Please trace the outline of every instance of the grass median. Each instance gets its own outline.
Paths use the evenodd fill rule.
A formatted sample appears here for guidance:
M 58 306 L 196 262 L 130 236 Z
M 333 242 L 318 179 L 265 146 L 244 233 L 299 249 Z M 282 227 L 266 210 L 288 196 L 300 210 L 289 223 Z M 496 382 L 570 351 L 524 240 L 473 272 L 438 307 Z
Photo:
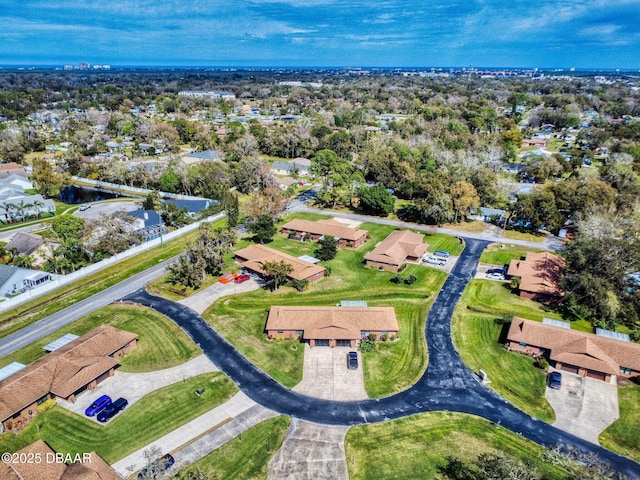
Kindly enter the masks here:
M 525 464 L 535 467 L 547 478 L 561 479 L 569 477 L 566 473 L 554 466 L 544 462 L 542 454 L 544 449 L 516 434 L 483 419 L 458 413 L 437 412 L 416 415 L 388 422 L 352 427 L 348 432 L 344 443 L 350 480 L 371 480 L 383 478 L 387 480 L 417 478 L 425 480 L 443 478 L 437 468 L 444 465 L 449 456 L 465 461 L 473 461 L 481 454 L 499 454 L 521 460 Z
M 185 469 L 176 477 L 180 480 L 190 480 L 194 478 L 207 478 L 219 480 L 252 479 L 268 479 L 268 464 L 275 452 L 279 450 L 283 443 L 290 421 L 290 417 L 280 416 L 265 421 L 253 427 L 204 457 Z

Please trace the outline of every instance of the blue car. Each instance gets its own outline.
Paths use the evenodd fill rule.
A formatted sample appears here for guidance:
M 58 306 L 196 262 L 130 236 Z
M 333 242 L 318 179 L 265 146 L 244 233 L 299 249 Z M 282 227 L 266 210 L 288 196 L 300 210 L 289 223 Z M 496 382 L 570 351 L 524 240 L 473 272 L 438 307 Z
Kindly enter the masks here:
M 109 406 L 112 402 L 111 398 L 107 395 L 103 395 L 93 402 L 85 411 L 85 415 L 90 417 L 95 415 L 105 408 L 105 407 Z
M 549 374 L 548 379 L 548 384 L 549 388 L 555 389 L 559 389 L 561 388 L 562 376 L 560 372 L 554 371 Z

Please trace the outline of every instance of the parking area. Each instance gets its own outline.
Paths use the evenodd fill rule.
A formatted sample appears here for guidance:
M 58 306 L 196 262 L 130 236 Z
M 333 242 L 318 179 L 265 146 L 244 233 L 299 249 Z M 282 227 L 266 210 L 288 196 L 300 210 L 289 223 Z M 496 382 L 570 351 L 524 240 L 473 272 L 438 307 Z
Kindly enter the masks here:
M 562 386 L 558 389 L 546 388 L 545 396 L 555 412 L 556 420 L 553 425 L 586 440 L 598 444 L 599 434 L 619 417 L 617 383 L 608 383 L 598 380 L 562 371 Z
M 494 265 L 483 263 L 479 263 L 477 268 L 476 273 L 474 278 L 483 279 L 488 279 L 496 281 L 506 281 L 503 273 L 501 278 L 500 276 L 500 272 L 504 272 L 504 265 Z M 495 273 L 497 274 L 494 278 L 486 276 L 491 273 Z
M 74 404 L 58 399 L 58 404 L 70 411 L 83 416 L 86 409 L 96 399 L 105 394 L 110 396 L 112 400 L 122 397 L 128 400 L 129 407 L 150 392 L 177 382 L 205 373 L 218 371 L 217 367 L 204 355 L 199 356 L 185 363 L 172 368 L 152 372 L 140 373 L 129 373 L 116 370 L 115 375 L 99 384 L 95 390 L 88 390 L 78 395 Z M 95 416 L 91 419 L 98 423 Z
M 442 258 L 442 260 L 445 260 L 445 264 L 441 265 L 429 263 L 425 260 L 429 257 L 433 256 L 433 252 L 426 252 L 424 255 L 420 264 L 426 266 L 440 270 L 447 272 L 445 273 L 450 273 L 455 265 L 459 257 L 457 256 L 450 256 L 447 258 Z
M 357 350 L 345 347 L 317 347 L 311 348 L 305 343 L 303 380 L 293 388 L 294 391 L 318 398 L 341 401 L 367 399 L 368 397 L 364 388 L 361 356 L 358 351 L 358 368 L 353 370 L 348 369 L 347 362 L 347 356 L 348 352 Z M 304 348 L 300 343 L 299 347 Z
M 83 211 L 77 210 L 74 214 L 74 216 L 85 219 L 90 219 L 95 220 L 99 219 L 102 214 L 106 215 L 118 212 L 129 212 L 134 211 L 140 208 L 138 202 L 132 201 L 116 201 L 114 202 L 92 203 L 90 208 Z

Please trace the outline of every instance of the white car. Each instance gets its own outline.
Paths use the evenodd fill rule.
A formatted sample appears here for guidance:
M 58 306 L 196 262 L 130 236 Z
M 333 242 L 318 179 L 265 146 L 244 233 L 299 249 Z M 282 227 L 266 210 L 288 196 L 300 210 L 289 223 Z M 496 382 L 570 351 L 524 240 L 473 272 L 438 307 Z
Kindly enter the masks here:
M 85 205 L 87 204 L 83 205 L 79 207 L 79 211 L 85 211 L 89 209 L 90 207 L 91 209 L 91 205 Z
M 434 256 L 436 255 L 431 255 L 424 259 L 423 261 L 430 264 L 438 265 L 442 266 L 446 264 L 446 259 L 442 257 Z
M 505 280 L 505 278 L 504 274 L 500 273 L 493 272 L 491 273 L 487 273 L 486 276 L 487 279 L 495 280 L 499 280 L 501 281 Z

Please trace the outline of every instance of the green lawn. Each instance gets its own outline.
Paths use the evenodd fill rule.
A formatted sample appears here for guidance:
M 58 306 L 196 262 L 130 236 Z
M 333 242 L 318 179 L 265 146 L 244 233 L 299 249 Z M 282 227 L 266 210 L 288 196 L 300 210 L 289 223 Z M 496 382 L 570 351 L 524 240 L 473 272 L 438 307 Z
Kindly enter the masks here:
M 631 458 L 640 463 L 640 436 L 638 433 L 640 430 L 640 386 L 631 382 L 629 385 L 618 387 L 619 410 L 620 418 L 604 431 L 599 438 L 600 444 L 604 447 Z
M 543 250 L 538 250 L 520 246 L 501 244 L 491 244 L 484 251 L 480 259 L 481 262 L 493 265 L 508 265 L 512 259 L 519 260 L 525 258 L 528 252 L 538 252 Z
M 7 433 L 0 435 L 0 450 L 13 452 L 40 438 L 44 440 L 57 452 L 74 454 L 95 451 L 103 457 L 107 462 L 112 463 L 132 453 L 171 431 L 228 400 L 238 389 L 224 374 L 217 372 L 202 375 L 162 388 L 147 395 L 136 403 L 128 407 L 105 426 L 100 425 L 79 415 L 70 412 L 58 406 L 32 420 L 20 434 Z M 199 396 L 194 393 L 198 387 L 205 387 L 205 392 Z
M 560 318 L 558 314 L 549 310 L 541 304 L 522 298 L 511 292 L 506 284 L 484 280 L 472 280 L 462 297 L 454 313 L 452 328 L 453 339 L 465 364 L 473 371 L 484 370 L 491 381 L 490 387 L 510 402 L 526 412 L 548 422 L 554 421 L 554 412 L 544 397 L 545 385 L 545 373 L 534 367 L 532 358 L 505 350 L 499 341 L 504 327 L 494 321 L 506 317 L 518 316 L 529 319 L 541 321 L 543 317 Z
M 268 464 L 275 452 L 282 446 L 290 421 L 290 417 L 280 416 L 265 421 L 249 429 L 238 437 L 228 442 L 218 449 L 207 455 L 192 465 L 181 471 L 177 478 L 181 480 L 191 479 L 193 474 L 198 471 L 207 474 L 207 478 L 219 480 L 252 479 L 267 479 Z
M 477 220 L 468 221 L 464 220 L 459 223 L 444 224 L 442 227 L 447 229 L 460 230 L 458 231 L 479 233 L 483 232 L 488 224 L 485 222 Z
M 544 462 L 542 458 L 543 448 L 519 436 L 483 419 L 458 413 L 438 412 L 416 415 L 388 422 L 352 427 L 347 434 L 345 444 L 347 462 L 350 480 L 375 480 L 379 479 L 392 480 L 419 479 L 423 480 L 444 478 L 438 473 L 438 466 L 445 465 L 448 455 L 466 461 L 474 460 L 480 453 L 499 454 L 519 459 L 524 463 L 535 466 L 548 478 L 558 479 L 569 478 L 566 473 Z
M 121 360 L 121 370 L 132 372 L 150 371 L 172 367 L 189 360 L 200 354 L 200 350 L 186 334 L 170 320 L 156 311 L 143 307 L 116 304 L 104 307 L 73 323 L 1 359 L 0 367 L 16 361 L 26 364 L 31 363 L 44 355 L 43 346 L 67 333 L 81 335 L 102 324 L 108 324 L 124 330 L 139 334 L 139 340 L 137 346 Z
M 357 299 L 366 300 L 369 305 L 389 305 L 395 307 L 400 327 L 400 340 L 380 344 L 377 351 L 366 355 L 364 359 L 365 386 L 370 397 L 377 397 L 391 394 L 414 384 L 426 367 L 427 357 L 423 332 L 427 311 L 446 278 L 445 273 L 431 268 L 415 265 L 409 265 L 402 274 L 405 278 L 412 273 L 418 278 L 414 285 L 395 285 L 390 280 L 395 274 L 368 268 L 363 265 L 363 256 L 395 228 L 384 225 L 365 223 L 360 228 L 367 230 L 372 237 L 358 249 L 339 249 L 337 258 L 325 264 L 332 270 L 331 276 L 312 285 L 304 292 L 300 293 L 289 287 L 282 287 L 276 292 L 261 290 L 218 300 L 202 316 L 253 362 L 287 387 L 295 386 L 302 378 L 303 345 L 285 340 L 267 340 L 264 331 L 268 310 L 272 305 L 308 305 L 333 306 L 342 300 Z M 279 234 L 269 246 L 296 256 L 314 253 L 316 243 L 292 241 Z M 433 241 L 438 245 L 445 245 L 450 249 L 459 248 L 458 241 L 443 235 L 433 235 Z M 242 241 L 237 248 L 248 244 Z
M 545 238 L 544 234 L 525 231 L 512 230 L 506 229 L 508 230 L 503 230 L 503 237 L 508 239 L 521 240 L 532 242 L 543 242 Z
M 0 314 L 0 338 L 52 314 L 134 275 L 181 253 L 188 242 L 197 236 L 197 232 L 192 232 L 177 239 L 128 259 L 122 261 L 74 283 L 61 288 L 25 304 L 18 306 Z M 227 221 L 223 219 L 216 224 L 222 226 Z

